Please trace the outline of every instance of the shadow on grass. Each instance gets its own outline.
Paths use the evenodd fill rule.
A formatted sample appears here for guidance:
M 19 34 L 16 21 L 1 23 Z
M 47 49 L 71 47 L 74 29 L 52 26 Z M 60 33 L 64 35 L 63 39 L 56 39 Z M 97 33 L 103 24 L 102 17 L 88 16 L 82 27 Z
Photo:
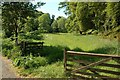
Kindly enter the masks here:
M 65 46 L 44 46 L 43 49 L 36 49 L 38 48 L 34 49 L 36 48 L 33 49 L 31 48 L 27 51 L 25 56 L 26 56 L 30 54 L 33 54 L 31 55 L 38 57 L 36 56 L 46 57 L 48 61 L 49 64 L 55 62 L 64 60 L 63 59 L 63 53 L 64 49 L 69 50 L 70 50 L 70 48 Z M 72 50 L 75 51 L 84 51 L 79 48 L 76 48 Z
M 44 49 L 41 55 L 41 56 L 45 56 L 48 60 L 48 63 L 50 63 L 58 61 L 62 61 L 63 59 L 63 52 L 66 47 L 69 51 L 69 48 L 68 47 L 58 46 L 44 46 Z
M 90 51 L 87 52 L 94 53 L 107 54 L 117 54 L 117 49 L 119 48 L 114 47 L 107 46 L 100 48 Z
M 48 61 L 49 64 L 52 63 L 59 61 L 62 61 L 63 59 L 63 53 L 64 49 L 69 50 L 71 49 L 69 47 L 61 46 L 44 46 L 43 49 L 33 49 L 29 50 L 29 53 L 32 53 L 33 56 L 37 56 L 46 57 Z M 117 48 L 113 47 L 106 47 L 108 46 L 100 48 L 90 51 L 88 51 L 86 52 L 94 53 L 109 54 L 115 54 L 117 52 Z M 95 57 L 86 56 L 80 55 L 81 56 L 76 55 L 74 56 L 69 56 L 72 57 L 74 59 L 80 59 L 84 60 L 91 61 L 91 62 L 99 60 L 99 58 Z M 73 49 L 72 50 L 72 51 L 83 52 L 85 52 L 83 50 L 77 47 Z
M 66 47 L 67 50 L 71 50 L 67 47 L 59 46 L 43 46 L 43 48 L 42 49 L 34 48 L 33 50 L 32 46 L 29 50 L 28 49 L 25 56 L 27 56 L 31 54 L 36 57 L 39 56 L 48 58 L 47 59 L 49 64 L 55 62 L 64 60 L 63 59 L 63 52 Z

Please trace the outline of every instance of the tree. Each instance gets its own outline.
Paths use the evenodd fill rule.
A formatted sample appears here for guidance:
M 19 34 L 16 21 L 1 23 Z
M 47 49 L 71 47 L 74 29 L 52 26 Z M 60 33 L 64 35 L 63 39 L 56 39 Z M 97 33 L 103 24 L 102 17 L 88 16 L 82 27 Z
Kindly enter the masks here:
M 38 30 L 38 20 L 35 18 L 31 17 L 27 17 L 26 23 L 24 25 L 24 32 L 29 32 L 33 31 Z
M 50 26 L 51 22 L 50 15 L 49 13 L 46 13 L 38 17 L 39 26 L 39 30 L 42 32 L 52 32 L 52 27 Z
M 55 32 L 59 32 L 57 20 L 54 20 L 51 26 L 54 33 Z
M 52 23 L 53 23 L 55 19 L 55 15 L 52 15 L 51 24 L 50 25 L 52 25 Z
M 57 20 L 59 32 L 66 32 L 67 31 L 65 27 L 65 24 L 66 18 L 62 17 Z
M 41 6 L 45 4 L 46 3 L 42 3 L 40 2 L 35 5 L 31 4 L 33 3 L 27 2 L 4 2 L 2 8 L 2 13 L 3 27 L 4 32 L 5 30 L 6 37 L 11 37 L 13 34 L 15 37 L 15 44 L 18 45 L 18 34 L 20 30 L 23 26 L 18 25 L 20 24 L 24 24 L 25 23 L 25 19 L 29 16 L 33 16 L 34 14 L 34 12 L 36 8 Z
M 97 30 L 98 32 L 102 32 L 102 33 L 106 32 L 110 34 L 113 32 L 119 32 L 120 30 L 120 2 L 109 3 L 103 2 L 98 2 L 94 3 L 88 2 L 87 3 L 83 2 L 63 2 L 58 5 L 60 5 L 59 8 L 62 9 L 60 8 L 65 8 L 65 13 L 69 14 L 69 16 L 66 21 L 65 26 L 66 27 L 68 32 L 72 32 L 75 31 L 80 33 L 81 34 L 82 32 L 86 32 L 87 30 L 92 29 L 91 31 L 93 30 Z
M 104 26 L 105 33 L 106 32 L 110 31 L 117 27 L 119 27 L 120 23 L 120 13 L 119 15 L 120 11 L 120 2 L 116 3 L 107 3 L 106 12 L 106 18 Z

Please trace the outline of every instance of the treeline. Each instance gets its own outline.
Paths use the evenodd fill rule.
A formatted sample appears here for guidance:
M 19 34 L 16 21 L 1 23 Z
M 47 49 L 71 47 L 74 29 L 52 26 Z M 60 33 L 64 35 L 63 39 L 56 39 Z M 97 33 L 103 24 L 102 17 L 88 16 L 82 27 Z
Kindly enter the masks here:
M 2 23 L 3 37 L 7 38 L 11 38 L 11 39 L 15 40 L 16 46 L 18 43 L 18 39 L 27 39 L 29 38 L 40 39 L 40 36 L 36 36 L 41 34 L 39 33 L 50 33 L 63 32 L 67 32 L 67 30 L 65 28 L 65 24 L 66 18 L 65 18 L 61 16 L 60 16 L 56 19 L 55 20 L 55 15 L 52 15 L 52 18 L 49 13 L 44 13 L 41 11 L 39 11 L 35 10 L 39 7 L 44 5 L 46 3 L 42 2 L 39 2 L 36 4 L 35 5 L 30 2 L 3 2 L 1 7 L 2 9 Z
M 81 34 L 86 34 L 86 31 L 91 32 L 96 32 L 101 33 L 105 35 L 114 34 L 114 35 L 118 33 L 119 31 L 120 33 L 120 2 L 94 2 L 96 3 L 92 2 L 61 2 L 59 7 L 59 9 L 63 8 L 67 9 L 63 12 L 65 12 L 65 14 L 69 15 L 69 16 L 66 21 L 65 25 L 65 29 L 66 28 L 68 32 L 72 32 L 75 31 Z
M 68 32 L 75 32 L 81 34 L 97 34 L 99 33 L 103 35 L 111 35 L 111 34 L 115 36 L 120 32 L 120 2 L 109 3 L 109 2 L 69 2 L 63 2 L 59 3 L 59 9 L 63 8 L 67 9 L 64 11 L 67 16 L 68 14 L 68 18 L 63 18 L 65 17 L 60 16 L 56 19 L 55 20 L 55 15 L 50 16 L 50 14 L 48 13 L 44 13 L 40 11 L 37 11 L 36 8 L 37 8 L 44 5 L 46 3 L 40 2 L 34 5 L 32 3 L 28 2 L 27 3 L 21 2 L 4 2 L 2 6 L 2 19 L 3 23 L 2 24 L 5 38 L 6 37 L 15 37 L 16 45 L 18 42 L 17 38 L 18 40 L 19 35 L 23 34 L 26 35 L 29 33 L 31 35 L 41 33 L 45 33 Z
M 66 32 L 65 25 L 66 18 L 65 18 L 61 16 L 59 16 L 56 20 L 55 18 L 55 14 L 54 16 L 53 14 L 51 18 L 49 13 L 44 13 L 40 11 L 38 11 L 36 12 L 37 16 L 35 17 L 27 17 L 26 22 L 24 25 L 24 27 L 25 31 L 29 32 L 32 31 L 37 30 L 42 33 L 47 33 L 62 32 Z

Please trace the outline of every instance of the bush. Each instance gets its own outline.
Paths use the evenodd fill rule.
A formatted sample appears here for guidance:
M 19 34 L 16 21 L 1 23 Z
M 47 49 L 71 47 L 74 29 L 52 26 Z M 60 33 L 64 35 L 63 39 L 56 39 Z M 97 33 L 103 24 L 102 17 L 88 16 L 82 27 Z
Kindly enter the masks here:
M 2 42 L 2 49 L 5 49 L 5 47 L 8 51 L 8 49 L 11 50 L 13 48 L 14 42 L 10 40 L 12 39 L 8 38 L 7 39 L 3 39 Z
M 3 56 L 7 56 L 9 58 L 13 58 L 13 57 L 17 52 L 17 54 L 21 54 L 21 51 L 19 47 L 14 45 L 14 42 L 9 38 L 5 39 L 3 39 L 2 50 L 2 54 Z
M 39 65 L 37 66 L 42 66 L 46 65 L 48 61 L 47 60 L 45 57 L 35 57 L 34 60 L 35 63 Z
M 37 57 L 28 56 L 24 57 L 19 57 L 15 59 L 14 59 L 13 63 L 15 67 L 16 66 L 23 67 L 25 69 L 34 68 L 38 68 L 40 66 L 44 66 L 48 63 L 47 62 L 46 58 L 42 57 Z
M 43 37 L 40 33 L 40 32 L 36 30 L 37 31 L 33 31 L 25 33 L 21 33 L 19 37 L 19 39 L 23 41 L 23 40 L 27 41 L 31 40 L 29 41 L 35 40 L 39 40 L 43 39 Z
M 11 51 L 13 48 L 14 44 L 13 40 L 12 42 L 10 38 L 6 38 L 6 39 L 1 40 L 3 41 L 2 44 L 2 54 L 3 56 L 7 56 L 9 59 L 11 56 Z
M 3 49 L 2 50 L 2 56 L 5 56 L 3 57 L 7 56 L 8 52 L 6 51 L 9 51 L 5 48 Z

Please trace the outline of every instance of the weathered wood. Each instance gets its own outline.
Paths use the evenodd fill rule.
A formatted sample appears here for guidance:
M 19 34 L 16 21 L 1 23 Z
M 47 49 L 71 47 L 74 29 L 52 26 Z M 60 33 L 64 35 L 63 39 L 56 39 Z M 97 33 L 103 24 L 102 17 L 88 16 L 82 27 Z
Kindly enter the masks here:
M 87 69 L 93 66 L 95 66 L 107 61 L 111 60 L 113 58 L 109 57 L 111 58 L 104 59 L 100 61 L 93 63 L 90 64 L 86 66 L 84 66 L 72 71 L 73 72 L 75 72 L 79 70 Z
M 77 79 L 75 80 L 97 80 L 94 78 L 88 77 L 86 76 L 73 74 L 71 72 L 72 77 L 75 78 Z
M 66 66 L 66 71 L 70 71 L 70 72 L 74 69 L 67 68 Z
M 39 44 L 43 44 L 45 42 L 25 42 L 29 45 L 34 45 L 37 44 L 35 45 Z
M 108 70 L 101 69 L 93 68 L 89 68 L 98 72 L 102 72 L 112 74 L 120 76 L 120 72 Z
M 80 72 L 76 72 L 77 74 L 90 76 L 92 77 L 96 77 L 100 79 L 103 78 L 110 78 L 112 77 L 101 75 L 95 74 L 86 72 L 82 72 L 78 71 Z
M 67 55 L 65 48 L 64 51 L 64 68 L 66 72 L 66 66 L 67 62 L 66 53 Z
M 32 48 L 33 49 L 37 49 L 35 48 L 40 49 L 44 48 L 43 47 L 43 43 L 45 42 L 29 42 L 23 41 L 19 44 L 21 45 L 20 48 L 21 46 L 22 55 L 23 55 Z
M 66 71 L 72 71 L 78 67 L 71 67 L 72 65 L 67 64 L 67 68 Z M 93 70 L 89 68 L 86 70 L 88 70 L 94 74 L 99 75 L 99 73 L 94 70 Z M 78 70 L 77 72 L 79 72 Z
M 66 67 L 66 71 L 70 72 L 70 73 L 79 77 L 81 77 L 85 79 L 85 76 L 90 76 L 86 78 L 90 78 L 91 80 L 93 80 L 92 78 L 94 78 L 94 80 L 97 79 L 104 80 L 120 80 L 119 75 L 120 77 L 120 71 L 106 70 L 93 67 L 95 66 L 99 66 L 110 67 L 120 69 L 120 67 L 119 63 L 117 64 L 104 63 L 110 60 L 114 60 L 118 59 L 119 61 L 120 57 L 119 55 L 115 55 L 101 54 L 91 53 L 81 52 L 69 51 L 64 52 L 66 53 L 65 57 L 66 56 L 65 60 L 66 58 L 66 62 L 68 61 L 71 62 L 69 61 L 74 62 L 79 64 L 81 65 L 73 65 L 75 64 L 66 63 Z M 69 58 L 68 57 L 67 59 L 67 54 L 68 56 L 69 57 L 69 55 L 80 55 L 86 56 L 97 57 L 101 57 L 102 59 L 102 60 L 95 62 L 91 62 L 82 60 L 78 60 L 72 59 L 72 56 Z M 114 77 L 107 75 L 109 76 L 100 75 L 102 73 L 116 75 L 115 79 Z M 92 71 L 90 73 L 86 72 L 86 70 Z M 85 72 L 81 72 L 84 70 L 85 70 Z M 78 66 L 80 67 L 77 67 Z
M 85 76 L 83 75 L 94 77 L 98 77 L 96 78 L 101 79 L 114 80 L 119 80 L 119 78 L 113 78 L 109 76 L 106 76 L 92 73 L 84 72 L 76 71 L 78 72 L 72 73 L 72 70 L 74 69 L 66 68 L 68 69 L 66 70 L 71 72 L 71 74 L 77 74 L 75 73 Z M 90 68 L 93 70 L 98 71 L 104 72 L 103 71 L 102 69 L 100 69 Z M 117 72 L 113 71 L 103 70 L 106 71 L 107 71 L 107 73 L 111 72 L 109 73 L 113 72 L 112 73 L 114 72 L 115 73 Z M 117 73 L 118 74 L 118 71 Z M 78 76 L 79 76 L 79 75 L 78 74 Z
M 67 51 L 68 54 L 71 55 L 82 55 L 91 56 L 102 57 L 106 57 L 119 58 L 120 60 L 120 56 L 118 55 L 114 55 L 102 54 L 92 53 L 80 52 L 71 51 Z
M 84 60 L 77 60 L 71 59 L 67 59 L 67 61 L 71 61 L 77 63 L 84 63 L 89 64 L 92 63 Z
M 113 64 L 103 63 L 98 66 L 103 66 L 116 68 L 120 68 L 120 65 L 116 64 Z
M 66 64 L 66 66 L 72 67 L 74 66 L 70 64 Z
M 40 49 L 44 47 L 40 46 L 26 46 L 26 48 L 39 48 Z

